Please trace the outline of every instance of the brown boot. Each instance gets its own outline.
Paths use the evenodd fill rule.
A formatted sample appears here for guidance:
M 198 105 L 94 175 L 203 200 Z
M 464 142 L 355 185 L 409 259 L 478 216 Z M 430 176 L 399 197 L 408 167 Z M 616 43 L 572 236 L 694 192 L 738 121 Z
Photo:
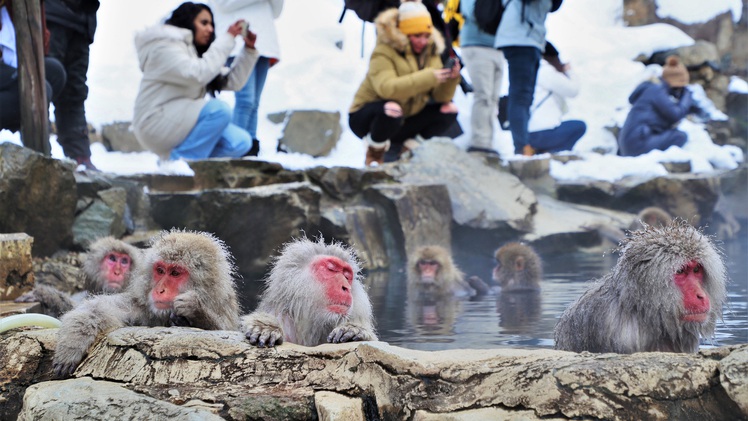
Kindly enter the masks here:
M 536 152 L 534 148 L 528 144 L 523 147 L 523 156 L 533 156 Z
M 365 160 L 365 166 L 373 166 L 382 165 L 384 162 L 385 152 L 389 149 L 391 144 L 389 140 L 382 142 L 374 142 L 371 138 L 368 134 L 363 139 L 367 144 L 368 148 L 367 149 Z

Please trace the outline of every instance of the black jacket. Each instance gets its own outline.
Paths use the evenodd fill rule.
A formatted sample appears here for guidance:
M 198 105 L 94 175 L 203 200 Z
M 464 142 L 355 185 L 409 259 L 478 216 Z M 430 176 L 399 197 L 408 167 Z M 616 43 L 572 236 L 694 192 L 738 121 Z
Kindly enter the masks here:
M 73 30 L 87 36 L 89 43 L 93 42 L 95 32 L 97 24 L 96 13 L 100 4 L 98 0 L 46 0 L 45 3 L 47 21 Z

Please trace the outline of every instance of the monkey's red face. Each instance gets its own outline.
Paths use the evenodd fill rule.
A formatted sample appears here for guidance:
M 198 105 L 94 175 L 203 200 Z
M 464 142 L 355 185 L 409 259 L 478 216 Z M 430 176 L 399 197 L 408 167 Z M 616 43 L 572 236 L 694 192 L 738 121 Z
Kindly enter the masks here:
M 151 300 L 154 307 L 160 310 L 167 310 L 171 308 L 175 298 L 189 279 L 189 272 L 185 267 L 175 264 L 168 263 L 161 261 L 157 261 L 153 267 L 153 287 L 151 293 Z
M 435 282 L 439 271 L 441 266 L 437 260 L 432 260 L 422 259 L 417 262 L 418 270 L 421 275 L 421 282 L 426 284 L 430 284 Z
M 710 302 L 709 297 L 703 288 L 704 269 L 702 265 L 695 261 L 690 261 L 675 273 L 674 282 L 682 293 L 685 312 L 681 317 L 682 322 L 691 322 L 702 323 L 707 320 L 710 309 Z
M 327 303 L 327 309 L 331 312 L 343 315 L 348 313 L 352 304 L 352 293 L 353 271 L 350 265 L 337 257 L 329 256 L 319 256 L 312 264 L 312 269 L 315 280 L 323 285 L 325 292 L 325 296 Z
M 122 288 L 124 282 L 128 276 L 131 265 L 131 259 L 128 254 L 116 252 L 110 252 L 103 259 L 100 266 L 101 272 L 103 272 L 105 277 L 108 289 L 113 290 L 118 290 Z

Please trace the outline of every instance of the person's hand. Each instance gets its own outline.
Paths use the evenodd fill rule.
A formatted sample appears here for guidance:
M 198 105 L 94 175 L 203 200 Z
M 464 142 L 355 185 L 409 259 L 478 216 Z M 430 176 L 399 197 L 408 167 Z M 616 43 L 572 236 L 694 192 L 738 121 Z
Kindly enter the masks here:
M 254 49 L 255 47 L 255 43 L 257 38 L 257 34 L 249 30 L 247 30 L 247 34 L 244 38 L 245 46 L 247 48 Z
M 242 26 L 243 22 L 246 22 L 242 19 L 235 21 L 232 25 L 230 25 L 227 31 L 230 34 L 234 37 L 235 37 L 241 34 L 242 30 Z
M 439 84 L 443 83 L 451 76 L 453 69 L 434 69 L 433 72 L 436 79 Z
M 456 114 L 458 113 L 458 109 L 455 103 L 453 102 L 449 102 L 447 103 L 443 103 L 440 108 L 440 113 L 445 114 Z
M 453 67 L 450 69 L 451 71 L 449 78 L 456 78 L 460 76 L 461 65 L 460 64 L 459 60 L 455 60 Z

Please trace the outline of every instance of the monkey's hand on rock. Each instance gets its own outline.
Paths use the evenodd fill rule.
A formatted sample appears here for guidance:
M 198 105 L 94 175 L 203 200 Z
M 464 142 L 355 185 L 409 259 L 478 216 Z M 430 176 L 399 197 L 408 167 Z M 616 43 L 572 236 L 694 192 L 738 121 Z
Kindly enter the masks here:
M 362 341 L 375 340 L 376 336 L 367 328 L 353 324 L 343 324 L 332 330 L 327 339 L 331 343 L 340 343 L 356 341 Z
M 58 343 L 53 362 L 53 369 L 54 373 L 57 378 L 70 377 L 83 359 L 87 352 L 87 345 L 85 348 L 74 343 L 72 344 L 66 344 Z
M 244 333 L 250 344 L 260 347 L 270 347 L 282 344 L 284 340 L 284 334 L 275 317 L 267 313 L 253 313 L 241 319 L 241 331 Z
M 202 312 L 202 307 L 199 301 L 198 294 L 194 291 L 188 291 L 178 295 L 174 298 L 173 309 L 170 315 L 170 325 L 173 326 L 194 327 L 190 320 L 195 320 L 199 318 Z
M 39 299 L 36 295 L 33 290 L 23 294 L 15 299 L 14 298 L 14 302 L 19 303 L 37 302 L 40 300 Z

